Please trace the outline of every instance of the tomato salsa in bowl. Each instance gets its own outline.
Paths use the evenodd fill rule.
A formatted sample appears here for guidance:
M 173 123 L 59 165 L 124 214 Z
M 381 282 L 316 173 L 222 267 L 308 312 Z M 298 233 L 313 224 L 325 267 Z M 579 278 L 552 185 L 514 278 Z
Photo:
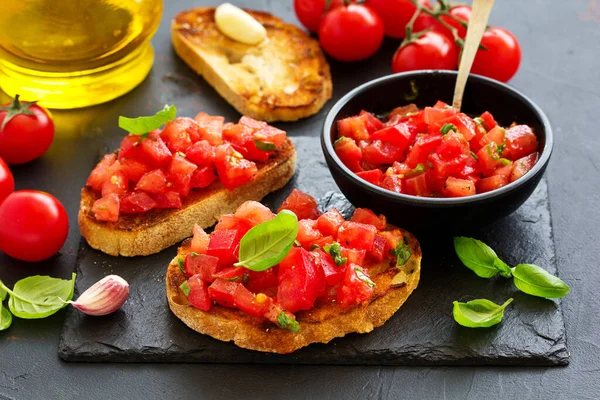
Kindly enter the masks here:
M 456 75 L 455 71 L 418 71 L 387 76 L 363 84 L 346 95 L 333 106 L 326 118 L 321 142 L 327 163 L 340 190 L 358 207 L 368 207 L 389 216 L 392 222 L 417 232 L 421 231 L 462 232 L 490 223 L 513 212 L 527 200 L 538 184 L 550 158 L 553 142 L 550 124 L 543 112 L 527 97 L 505 84 L 476 75 L 469 76 L 460 114 L 444 104 L 452 99 Z

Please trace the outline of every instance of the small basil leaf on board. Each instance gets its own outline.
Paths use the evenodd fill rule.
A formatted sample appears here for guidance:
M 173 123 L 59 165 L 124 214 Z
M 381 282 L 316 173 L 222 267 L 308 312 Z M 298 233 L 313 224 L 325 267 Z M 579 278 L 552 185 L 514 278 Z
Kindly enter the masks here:
M 263 271 L 276 265 L 288 254 L 292 247 L 296 238 L 298 231 L 298 220 L 295 214 L 288 210 L 282 210 L 275 218 L 255 226 L 246 233 L 241 240 L 239 251 L 239 262 L 233 265 L 237 267 L 243 267 L 255 271 Z
M 8 304 L 11 312 L 17 317 L 25 319 L 36 319 L 48 317 L 66 306 L 73 296 L 76 274 L 73 272 L 71 280 L 66 280 L 44 276 L 34 276 L 22 279 L 16 283 L 10 295 L 10 299 Z
M 146 116 L 135 118 L 129 118 L 120 116 L 118 122 L 119 127 L 132 134 L 143 135 L 157 129 L 176 118 L 177 109 L 174 105 L 168 106 L 166 104 L 164 108 L 153 116 Z
M 486 278 L 494 277 L 498 273 L 498 269 L 495 265 L 495 262 L 498 258 L 494 250 L 481 241 L 472 238 L 462 237 L 454 237 L 454 245 L 455 251 L 462 263 L 467 267 L 475 272 L 479 277 Z
M 501 276 L 502 276 L 506 278 L 511 278 L 512 276 L 512 271 L 509 265 L 508 265 L 498 258 L 497 257 L 494 261 L 494 265 L 499 272 Z
M 471 328 L 475 328 L 490 327 L 499 323 L 500 323 L 503 318 L 505 309 L 514 299 L 510 298 L 503 305 L 498 305 L 491 301 L 486 299 L 477 299 L 465 303 L 454 301 L 453 314 L 455 320 L 459 325 Z
M 7 329 L 11 326 L 12 322 L 12 316 L 10 312 L 0 303 L 0 331 L 6 330 Z
M 564 296 L 570 292 L 570 288 L 567 284 L 557 277 L 552 275 L 542 268 L 536 265 L 530 264 L 518 264 L 512 271 L 515 286 L 523 292 L 534 296 L 546 298 L 559 298 Z
M 276 150 L 276 146 L 274 143 L 263 141 L 254 138 L 254 142 L 257 149 L 266 152 L 272 152 Z

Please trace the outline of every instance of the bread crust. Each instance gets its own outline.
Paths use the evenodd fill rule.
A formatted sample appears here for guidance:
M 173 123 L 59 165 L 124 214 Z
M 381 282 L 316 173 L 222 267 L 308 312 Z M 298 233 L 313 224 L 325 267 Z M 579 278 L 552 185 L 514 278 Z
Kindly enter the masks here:
M 313 343 L 327 343 L 333 339 L 351 333 L 367 333 L 384 324 L 402 305 L 417 286 L 420 278 L 421 251 L 418 241 L 410 233 L 402 231 L 413 253 L 404 266 L 398 267 L 392 264 L 384 264 L 365 266 L 375 284 L 374 295 L 370 302 L 345 310 L 335 303 L 316 304 L 311 310 L 295 313 L 300 326 L 300 331 L 296 333 L 278 327 L 269 321 L 249 315 L 241 311 L 213 304 L 207 313 L 188 304 L 186 298 L 179 289 L 179 285 L 186 279 L 178 267 L 177 259 L 190 251 L 187 240 L 179 249 L 178 254 L 168 266 L 166 277 L 166 290 L 169 306 L 173 313 L 189 327 L 198 332 L 222 341 L 233 341 L 238 347 L 265 352 L 287 354 Z M 404 284 L 392 284 L 392 280 L 399 273 L 405 274 Z M 398 229 L 389 225 L 387 229 Z
M 220 33 L 214 21 L 214 8 L 196 8 L 178 13 L 171 23 L 172 41 L 175 51 L 194 71 L 203 76 L 210 85 L 235 108 L 242 114 L 264 121 L 294 121 L 317 113 L 332 96 L 332 86 L 330 70 L 318 43 L 298 27 L 286 23 L 268 13 L 258 11 L 246 10 L 266 28 L 268 37 L 263 43 L 254 46 L 237 42 Z
M 94 216 L 92 209 L 93 204 L 101 195 L 89 187 L 84 187 L 81 192 L 81 200 L 78 218 L 81 234 L 91 247 L 113 256 L 136 256 L 154 254 L 191 236 L 194 224 L 207 228 L 213 225 L 222 214 L 233 213 L 239 205 L 248 200 L 260 201 L 267 194 L 283 187 L 294 175 L 296 164 L 296 155 L 293 143 L 287 137 L 285 142 L 266 163 L 257 163 L 258 173 L 253 181 L 232 190 L 226 190 L 218 180 L 205 189 L 192 190 L 180 209 L 152 210 L 143 214 L 121 215 L 116 222 L 99 221 Z

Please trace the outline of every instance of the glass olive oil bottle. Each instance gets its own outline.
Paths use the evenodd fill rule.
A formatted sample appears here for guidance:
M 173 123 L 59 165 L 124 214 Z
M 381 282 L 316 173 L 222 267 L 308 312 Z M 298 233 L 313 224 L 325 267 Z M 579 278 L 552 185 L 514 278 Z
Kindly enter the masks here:
M 159 25 L 163 7 L 162 0 L 3 0 L 0 15 L 0 88 L 11 96 L 19 93 L 23 99 L 37 100 L 46 107 L 63 109 L 83 107 L 108 101 L 126 93 L 139 84 L 149 73 L 155 55 L 149 41 Z

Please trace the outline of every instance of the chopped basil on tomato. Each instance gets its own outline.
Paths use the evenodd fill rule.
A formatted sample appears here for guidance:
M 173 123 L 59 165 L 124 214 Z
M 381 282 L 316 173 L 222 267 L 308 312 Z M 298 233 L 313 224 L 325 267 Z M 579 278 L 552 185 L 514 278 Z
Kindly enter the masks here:
M 184 258 L 178 257 L 177 261 L 179 270 L 180 270 L 185 276 L 186 272 L 184 268 L 185 260 L 183 259 Z
M 346 264 L 347 260 L 347 258 L 342 256 L 342 250 L 340 244 L 336 242 L 332 243 L 332 244 L 324 246 L 323 249 L 329 254 L 330 254 L 334 261 L 337 266 L 340 266 Z
M 454 124 L 450 123 L 446 123 L 441 127 L 440 132 L 442 135 L 446 135 L 450 130 L 457 132 L 458 130 L 458 129 Z
M 290 330 L 291 332 L 296 333 L 300 331 L 300 327 L 299 323 L 295 320 L 289 317 L 285 312 L 282 312 L 278 315 L 277 320 L 279 327 Z
M 186 280 L 179 286 L 180 290 L 184 293 L 186 297 L 189 296 L 191 289 L 191 288 L 187 280 Z
M 266 152 L 271 152 L 275 151 L 277 147 L 274 143 L 263 141 L 256 139 L 254 139 L 254 143 L 257 149 Z

